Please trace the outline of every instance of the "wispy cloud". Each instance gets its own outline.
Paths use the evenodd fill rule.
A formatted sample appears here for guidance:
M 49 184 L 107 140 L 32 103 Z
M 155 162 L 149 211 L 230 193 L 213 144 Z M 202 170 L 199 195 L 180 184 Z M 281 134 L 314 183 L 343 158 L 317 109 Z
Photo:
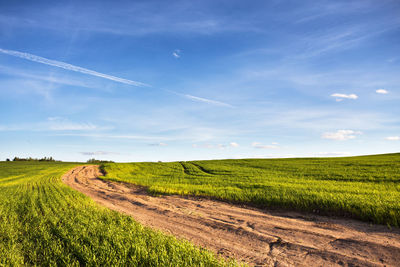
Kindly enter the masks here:
M 73 122 L 65 118 L 54 116 L 56 117 L 49 117 L 47 118 L 48 122 L 47 122 L 42 125 L 45 125 L 45 129 L 52 131 L 90 131 L 99 130 L 112 129 L 112 127 L 100 127 L 92 123 Z
M 294 23 L 302 23 L 312 21 L 319 19 L 325 18 L 329 16 L 337 14 L 344 15 L 354 13 L 358 13 L 367 11 L 371 9 L 371 3 L 368 1 L 358 1 L 350 3 L 351 2 L 344 2 L 334 1 L 336 2 L 314 4 L 312 7 L 306 6 L 306 9 L 299 9 L 298 13 L 293 14 L 301 17 Z
M 345 156 L 349 156 L 352 154 L 349 152 L 320 152 L 315 154 L 317 155 L 315 156 L 324 157 L 338 157 Z
M 388 91 L 384 89 L 379 89 L 375 91 L 377 92 L 375 93 L 382 94 L 388 94 Z
M 3 132 L 8 131 L 18 131 L 22 129 L 20 126 L 12 125 L 0 125 L 0 132 L 5 131 Z
M 305 34 L 304 43 L 306 46 L 304 50 L 306 52 L 299 52 L 296 58 L 308 58 L 322 55 L 331 52 L 342 51 L 348 49 L 354 48 L 362 44 L 367 40 L 388 32 L 398 29 L 400 20 L 392 18 L 388 17 L 384 19 L 374 20 L 372 19 L 367 22 L 360 22 L 357 24 L 338 24 L 328 30 L 321 31 L 317 31 L 313 34 Z M 345 10 L 352 10 L 346 5 Z M 317 18 L 321 16 L 313 16 Z M 373 7 L 376 7 L 375 3 Z M 324 16 L 320 17 L 324 19 Z
M 91 84 L 74 79 L 66 77 L 59 77 L 52 75 L 53 76 L 40 75 L 32 73 L 30 73 L 26 71 L 22 71 L 18 69 L 7 67 L 9 66 L 0 65 L 0 72 L 4 73 L 8 75 L 13 76 L 28 78 L 35 80 L 45 81 L 46 82 L 59 84 L 64 85 L 76 86 L 80 87 L 93 88 L 99 88 L 95 84 Z
M 150 85 L 143 83 L 114 76 L 98 72 L 88 69 L 63 62 L 49 59 L 28 53 L 11 50 L 8 50 L 0 48 L 0 53 L 6 54 L 12 56 L 17 57 L 35 62 L 60 68 L 72 71 L 90 75 L 106 79 L 125 84 L 141 87 L 149 87 Z
M 168 140 L 170 139 L 165 137 L 159 136 L 152 136 L 132 135 L 127 135 L 107 134 L 101 134 L 93 133 L 95 134 L 89 133 L 63 133 L 59 134 L 55 134 L 58 136 L 67 136 L 86 137 L 91 138 L 108 139 L 112 139 L 133 140 L 149 140 L 147 141 L 156 140 Z
M 217 149 L 225 149 L 230 147 L 233 148 L 239 147 L 239 144 L 235 142 L 232 142 L 227 145 L 228 144 L 208 144 L 210 143 L 204 144 L 200 144 L 202 145 L 196 144 L 192 144 L 192 147 L 195 148 L 200 148 Z
M 179 49 L 178 49 L 174 50 L 175 51 L 171 54 L 176 58 L 180 58 L 181 56 L 181 50 Z
M 99 128 L 95 125 L 90 123 L 77 123 L 65 122 L 67 123 L 62 122 L 64 123 L 59 123 L 51 125 L 50 124 L 49 130 L 56 131 L 89 131 L 98 129 Z
M 168 145 L 168 144 L 161 142 L 157 143 L 152 143 L 147 145 L 151 146 L 160 147 L 164 147 Z
M 278 149 L 279 147 L 277 143 L 275 142 L 271 143 L 270 145 L 266 145 L 258 142 L 253 142 L 252 145 L 252 147 L 259 149 Z
M 231 142 L 229 145 L 229 146 L 234 147 L 239 147 L 239 144 L 235 142 Z
M 34 28 L 41 28 L 46 30 L 69 32 L 76 30 L 92 33 L 112 34 L 130 36 L 139 36 L 157 34 L 169 34 L 173 33 L 194 34 L 214 34 L 222 32 L 242 32 L 257 31 L 259 27 L 250 23 L 248 19 L 240 19 L 237 16 L 234 20 L 205 11 L 208 5 L 207 1 L 199 3 L 186 3 L 180 1 L 166 4 L 160 2 L 154 3 L 148 2 L 144 3 L 128 2 L 126 4 L 120 3 L 119 5 L 105 4 L 101 6 L 96 6 L 96 12 L 93 12 L 93 5 L 82 3 L 77 7 L 72 7 L 71 3 L 64 6 L 50 7 L 36 5 L 34 9 L 27 7 L 21 8 L 20 12 L 25 15 L 21 17 L 12 15 L 0 14 L 0 25 L 6 25 L 13 29 L 17 27 L 29 29 Z M 30 12 L 25 12 L 27 8 Z
M 344 99 L 352 99 L 354 100 L 358 98 L 359 97 L 355 94 L 347 94 L 335 93 L 331 95 L 331 97 L 335 97 L 336 99 L 336 101 L 342 101 Z
M 112 155 L 119 155 L 119 153 L 106 151 L 96 151 L 94 152 L 80 152 L 80 154 L 90 156 L 95 156 Z
M 392 141 L 400 141 L 400 136 L 388 136 L 390 137 L 386 137 L 385 140 Z
M 217 105 L 217 106 L 234 107 L 231 105 L 220 101 L 212 100 L 205 98 L 195 96 L 188 94 L 179 94 L 187 98 L 192 100 L 209 104 Z
M 195 148 L 205 148 L 212 149 L 217 147 L 216 145 L 210 144 L 192 144 L 192 147 Z
M 335 132 L 327 132 L 322 135 L 322 138 L 325 139 L 337 140 L 341 141 L 348 140 L 356 138 L 356 136 L 361 134 L 363 133 L 359 131 L 347 130 L 339 130 Z
M 67 63 L 59 61 L 49 59 L 35 55 L 23 52 L 12 50 L 8 50 L 0 48 L 0 53 L 1 53 L 16 57 L 43 64 L 52 66 L 68 70 L 85 74 L 102 78 L 125 84 L 134 86 L 143 87 L 151 87 L 153 86 L 144 83 L 122 78 L 98 72 L 88 69 Z M 183 96 L 193 101 L 202 102 L 219 106 L 232 107 L 231 105 L 223 102 L 195 96 L 188 94 L 182 94 L 174 92 L 175 91 L 160 89 L 168 92 L 173 93 L 177 95 Z
M 24 79 L 18 78 L 16 79 L 12 78 L 10 79 L 3 79 L 1 82 L 1 88 L 0 93 L 7 92 L 7 96 L 12 97 L 18 97 L 22 95 L 37 95 L 42 97 L 48 102 L 53 102 L 53 93 L 57 86 L 49 83 L 38 80 L 30 79 Z
M 46 122 L 28 123 L 9 125 L 0 125 L 0 131 L 54 131 L 58 132 L 67 131 L 85 132 L 92 131 L 110 130 L 114 128 L 110 126 L 99 126 L 89 122 L 77 122 L 71 121 L 67 119 L 59 117 L 49 117 Z

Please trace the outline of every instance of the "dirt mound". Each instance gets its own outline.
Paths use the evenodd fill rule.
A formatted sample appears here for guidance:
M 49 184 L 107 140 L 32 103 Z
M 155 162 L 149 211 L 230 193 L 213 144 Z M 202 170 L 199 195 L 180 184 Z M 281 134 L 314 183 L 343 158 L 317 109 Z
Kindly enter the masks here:
M 66 184 L 90 197 L 100 204 L 117 211 L 130 215 L 137 221 L 143 224 L 187 240 L 227 257 L 232 257 L 238 260 L 257 266 L 400 266 L 400 229 L 391 230 L 384 226 L 369 224 L 352 220 L 325 217 L 294 212 L 278 212 L 264 211 L 201 198 L 170 196 L 154 197 L 147 194 L 144 188 L 130 184 L 106 181 L 98 178 L 101 174 L 97 165 L 75 167 L 64 175 L 62 179 Z

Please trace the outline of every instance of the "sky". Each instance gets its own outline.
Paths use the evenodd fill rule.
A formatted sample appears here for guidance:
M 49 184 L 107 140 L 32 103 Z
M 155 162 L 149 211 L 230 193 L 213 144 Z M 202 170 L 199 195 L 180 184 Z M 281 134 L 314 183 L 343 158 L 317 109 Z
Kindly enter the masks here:
M 172 1 L 6 1 L 0 0 L 0 160 L 15 157 L 41 157 L 48 156 L 67 161 L 85 161 L 92 158 L 123 162 L 138 161 L 166 161 L 235 158 L 328 157 L 400 152 L 400 2 L 383 0 L 337 1 L 236 1 L 232 0 Z

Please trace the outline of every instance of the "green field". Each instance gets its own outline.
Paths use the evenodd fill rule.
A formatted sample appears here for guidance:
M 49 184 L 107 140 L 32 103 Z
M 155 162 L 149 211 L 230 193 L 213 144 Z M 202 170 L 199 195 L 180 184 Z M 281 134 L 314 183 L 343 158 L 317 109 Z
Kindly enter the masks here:
M 81 163 L 33 162 L 0 162 L 0 265 L 88 265 L 115 266 L 217 266 L 231 264 L 218 259 L 210 252 L 195 247 L 188 242 L 179 240 L 142 226 L 129 217 L 99 206 L 86 196 L 71 189 L 61 182 L 60 175 Z M 124 181 L 148 186 L 150 192 L 156 194 L 174 194 L 207 196 L 232 202 L 245 203 L 261 207 L 273 207 L 347 216 L 377 223 L 400 226 L 400 154 L 382 155 L 344 158 L 308 159 L 254 159 L 156 163 L 107 163 L 103 166 L 107 172 L 106 179 Z
M 400 154 L 386 154 L 381 155 L 340 158 L 265 159 L 220 160 L 164 163 L 108 163 L 103 166 L 107 173 L 106 179 L 129 182 L 146 186 L 151 193 L 158 194 L 172 194 L 206 196 L 238 203 L 245 203 L 261 207 L 275 207 L 301 211 L 306 211 L 350 217 L 382 224 L 400 226 Z
M 43 266 L 81 266 L 85 265 L 94 266 L 220 266 L 228 263 L 219 260 L 212 254 L 205 250 L 196 248 L 188 242 L 179 240 L 142 226 L 129 217 L 101 207 L 84 195 L 73 190 L 62 183 L 60 178 L 62 174 L 78 164 L 69 163 L 37 162 L 0 162 L 0 266 L 36 265 Z

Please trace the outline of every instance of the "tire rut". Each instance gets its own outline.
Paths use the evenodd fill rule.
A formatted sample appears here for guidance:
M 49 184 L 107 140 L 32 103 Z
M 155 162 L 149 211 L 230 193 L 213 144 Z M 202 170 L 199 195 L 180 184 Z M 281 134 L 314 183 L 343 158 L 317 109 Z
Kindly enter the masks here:
M 390 229 L 381 225 L 373 225 L 349 219 L 331 218 L 314 215 L 283 211 L 266 211 L 234 205 L 209 199 L 173 196 L 166 196 L 156 197 L 148 195 L 145 188 L 127 183 L 113 182 L 97 178 L 102 175 L 96 165 L 75 167 L 62 177 L 64 183 L 90 197 L 100 204 L 117 211 L 130 215 L 137 221 L 143 224 L 190 241 L 195 244 L 206 248 L 227 258 L 231 257 L 254 266 L 399 266 L 400 258 L 400 229 Z M 181 163 L 184 172 L 186 167 Z

